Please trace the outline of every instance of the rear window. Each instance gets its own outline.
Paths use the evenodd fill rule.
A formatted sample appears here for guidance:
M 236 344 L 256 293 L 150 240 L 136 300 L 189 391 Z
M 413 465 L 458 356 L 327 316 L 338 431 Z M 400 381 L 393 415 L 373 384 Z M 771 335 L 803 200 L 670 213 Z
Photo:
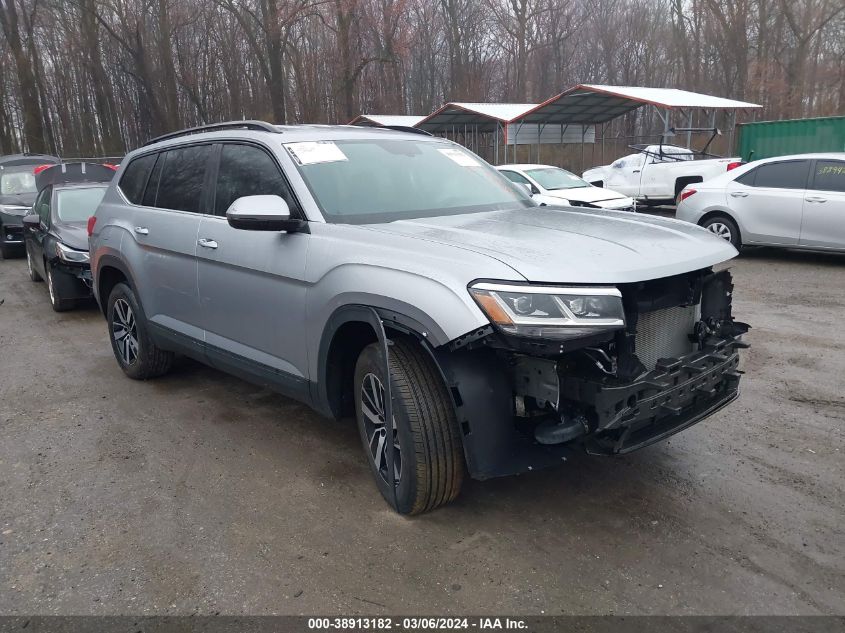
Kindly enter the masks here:
M 56 212 L 59 220 L 66 222 L 86 222 L 95 212 L 106 190 L 105 186 L 63 190 L 57 191 L 57 205 Z
M 813 189 L 816 190 L 836 192 L 845 192 L 845 162 L 841 161 L 827 160 L 817 160 L 815 169 Z
M 119 186 L 122 191 L 128 200 L 134 204 L 141 204 L 144 190 L 151 170 L 156 160 L 156 154 L 149 154 L 135 159 L 128 165 L 123 174 L 120 181 Z
M 765 164 L 758 167 L 754 172 L 753 186 L 758 187 L 785 189 L 805 189 L 807 184 L 807 178 L 809 171 L 809 161 L 801 160 L 799 161 L 789 161 Z M 743 181 L 745 185 L 751 183 Z
M 36 193 L 36 188 L 35 179 L 32 166 L 22 167 L 23 168 L 11 169 L 8 168 L 0 171 L 0 195 L 10 195 L 29 194 Z

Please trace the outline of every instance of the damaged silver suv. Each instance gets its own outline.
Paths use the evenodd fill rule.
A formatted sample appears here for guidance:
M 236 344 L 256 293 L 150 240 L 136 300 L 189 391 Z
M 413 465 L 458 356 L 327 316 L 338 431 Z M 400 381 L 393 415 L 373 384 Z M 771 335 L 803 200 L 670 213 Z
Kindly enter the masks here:
M 738 397 L 738 352 L 747 326 L 732 319 L 730 274 L 711 267 L 737 255 L 732 245 L 700 228 L 683 222 L 602 210 L 537 206 L 530 196 L 472 153 L 446 140 L 406 131 L 336 126 L 279 126 L 249 121 L 207 126 L 160 137 L 127 156 L 88 227 L 95 294 L 108 322 L 109 336 L 118 364 L 130 378 L 146 379 L 165 374 L 177 352 L 301 400 L 329 417 L 355 417 L 376 484 L 387 502 L 400 513 L 415 514 L 433 509 L 457 497 L 465 474 L 479 480 L 554 465 L 574 449 L 606 455 L 633 451 L 691 426 Z

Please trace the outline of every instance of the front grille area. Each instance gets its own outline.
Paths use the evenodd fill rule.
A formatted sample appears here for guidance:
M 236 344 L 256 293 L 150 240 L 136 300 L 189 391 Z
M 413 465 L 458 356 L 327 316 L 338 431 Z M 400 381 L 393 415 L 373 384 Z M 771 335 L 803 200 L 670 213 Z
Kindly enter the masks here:
M 677 358 L 686 354 L 693 350 L 693 345 L 689 338 L 693 330 L 697 315 L 697 306 L 678 306 L 639 314 L 636 330 L 635 341 L 635 353 L 648 370 L 653 370 L 659 358 Z

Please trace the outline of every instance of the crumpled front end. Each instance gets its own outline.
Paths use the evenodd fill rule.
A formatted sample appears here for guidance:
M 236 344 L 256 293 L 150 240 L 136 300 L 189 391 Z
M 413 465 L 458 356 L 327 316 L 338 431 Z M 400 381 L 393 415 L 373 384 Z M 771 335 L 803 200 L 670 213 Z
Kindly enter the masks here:
M 469 473 L 481 479 L 531 470 L 559 462 L 576 449 L 606 455 L 625 453 L 647 446 L 694 425 L 734 400 L 740 391 L 739 350 L 747 346 L 741 337 L 750 327 L 734 320 L 731 312 L 732 284 L 730 273 L 707 269 L 651 281 L 619 285 L 625 312 L 625 328 L 561 345 L 558 341 L 511 336 L 492 326 L 452 342 L 450 351 L 438 350 L 438 359 L 450 384 L 463 432 Z

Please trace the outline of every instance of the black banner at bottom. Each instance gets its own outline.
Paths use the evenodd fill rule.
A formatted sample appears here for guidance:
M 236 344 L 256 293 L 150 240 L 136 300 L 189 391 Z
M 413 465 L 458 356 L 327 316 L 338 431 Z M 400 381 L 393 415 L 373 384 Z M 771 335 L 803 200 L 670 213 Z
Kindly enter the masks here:
M 845 616 L 504 616 L 199 616 L 0 616 L 0 633 L 71 633 L 86 632 L 125 633 L 287 633 L 332 631 L 367 632 L 397 631 L 403 633 L 418 631 L 509 631 L 516 633 L 670 633 L 845 633 Z

